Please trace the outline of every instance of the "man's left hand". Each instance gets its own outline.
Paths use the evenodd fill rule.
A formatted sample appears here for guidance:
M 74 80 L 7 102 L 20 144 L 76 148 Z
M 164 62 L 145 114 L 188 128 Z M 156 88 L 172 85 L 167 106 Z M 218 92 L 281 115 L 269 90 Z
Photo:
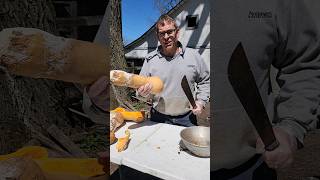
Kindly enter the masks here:
M 273 151 L 264 151 L 264 149 L 264 145 L 261 139 L 259 138 L 257 139 L 256 146 L 257 152 L 264 152 L 263 155 L 264 160 L 270 168 L 279 169 L 285 168 L 290 166 L 291 165 L 293 161 L 293 157 L 294 153 L 297 149 L 297 142 L 296 138 L 286 132 L 280 128 L 276 127 L 274 128 L 273 128 L 275 135 L 280 145 L 275 149 Z
M 197 101 L 195 102 L 196 104 L 196 108 L 193 108 L 191 105 L 192 109 L 193 114 L 198 115 L 202 113 L 204 108 L 203 104 L 201 102 Z

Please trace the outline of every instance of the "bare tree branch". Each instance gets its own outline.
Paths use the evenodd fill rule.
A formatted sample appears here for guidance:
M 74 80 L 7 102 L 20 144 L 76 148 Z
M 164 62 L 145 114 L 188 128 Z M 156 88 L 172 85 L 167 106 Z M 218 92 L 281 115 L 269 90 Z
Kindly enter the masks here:
M 157 9 L 160 14 L 164 14 L 171 10 L 174 7 L 182 0 L 154 0 L 153 3 L 154 1 L 154 5 L 156 9 Z

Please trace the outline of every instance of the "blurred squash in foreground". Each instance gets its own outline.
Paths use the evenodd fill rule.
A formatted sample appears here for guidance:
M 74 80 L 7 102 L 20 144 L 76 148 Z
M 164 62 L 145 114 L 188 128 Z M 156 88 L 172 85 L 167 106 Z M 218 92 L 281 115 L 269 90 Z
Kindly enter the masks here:
M 68 158 L 50 158 L 46 159 L 41 159 L 35 160 L 36 162 L 41 168 L 44 172 L 51 173 L 61 173 L 73 175 L 76 175 L 84 177 L 89 177 L 106 174 L 103 170 L 103 166 L 98 163 L 97 159 L 93 158 L 76 159 Z
M 21 157 L 28 157 L 32 159 L 47 158 L 48 158 L 48 154 L 47 149 L 39 146 L 26 146 L 28 147 L 24 147 L 18 150 L 17 151 L 10 154 L 4 155 L 0 155 L 0 160 L 6 160 L 10 158 Z
M 84 179 L 105 174 L 103 170 L 103 166 L 99 164 L 97 158 L 48 158 L 48 153 L 46 149 L 42 147 L 36 146 L 30 146 L 28 147 L 24 147 L 20 149 L 13 153 L 5 155 L 0 155 L 0 166 L 9 166 L 13 168 L 19 167 L 23 165 L 26 166 L 30 166 L 24 164 L 37 164 L 40 168 L 46 175 L 50 175 L 50 177 L 64 177 L 62 176 L 71 177 L 78 177 L 74 179 L 80 179 L 78 178 Z M 28 168 L 21 168 L 20 167 L 21 171 Z M 12 160 L 17 159 L 14 161 Z

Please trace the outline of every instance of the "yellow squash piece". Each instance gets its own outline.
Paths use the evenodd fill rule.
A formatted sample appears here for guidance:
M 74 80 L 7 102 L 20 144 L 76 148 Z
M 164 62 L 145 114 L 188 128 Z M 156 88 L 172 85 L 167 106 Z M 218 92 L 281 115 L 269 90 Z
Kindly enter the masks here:
M 99 164 L 97 158 L 84 158 L 80 159 L 70 158 L 48 158 L 48 154 L 47 149 L 39 146 L 27 146 L 29 147 L 24 147 L 13 153 L 5 155 L 0 155 L 0 161 L 4 162 L 9 159 L 14 158 L 30 158 L 30 160 L 34 160 L 36 162 L 43 172 L 53 175 L 59 175 L 63 174 L 73 176 L 87 177 L 91 177 L 106 174 L 103 170 L 103 166 Z
M 126 109 L 119 107 L 117 108 L 112 111 L 121 113 L 122 117 L 126 120 L 130 120 L 138 123 L 143 121 L 145 118 L 145 112 L 143 111 L 126 111 Z
M 28 146 L 20 149 L 13 153 L 5 155 L 0 155 L 0 160 L 6 160 L 10 158 L 21 157 L 28 157 L 32 159 L 48 158 L 48 154 L 47 149 L 39 146 Z
M 111 111 L 118 112 L 125 112 L 127 110 L 123 109 L 125 108 L 119 107 Z
M 121 138 L 118 139 L 118 143 L 116 144 L 116 148 L 118 152 L 124 151 L 127 147 L 129 142 L 130 137 L 130 133 L 129 130 L 126 130 L 125 133 L 125 137 Z
M 124 122 L 124 119 L 121 113 L 120 112 L 112 111 L 110 113 L 110 131 L 116 131 L 117 128 L 121 126 Z

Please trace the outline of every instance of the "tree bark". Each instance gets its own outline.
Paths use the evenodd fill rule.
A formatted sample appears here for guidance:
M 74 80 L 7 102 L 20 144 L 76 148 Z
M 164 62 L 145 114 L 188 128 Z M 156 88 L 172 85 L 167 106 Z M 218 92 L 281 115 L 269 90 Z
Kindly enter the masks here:
M 62 106 L 64 99 L 66 98 L 65 93 L 66 85 L 74 89 L 74 85 L 56 81 L 41 79 L 34 79 L 18 76 L 9 75 L 3 68 L 0 75 L 0 125 L 0 154 L 8 153 L 14 151 L 22 146 L 32 138 L 32 130 L 44 133 L 46 132 L 46 128 L 52 124 L 62 127 L 68 127 L 68 119 L 65 111 Z M 12 27 L 26 27 L 37 28 L 55 34 L 55 12 L 51 0 L 26 0 L 22 1 L 2 0 L 0 3 L 0 30 Z
M 109 20 L 110 34 L 112 41 L 110 42 L 110 46 L 112 50 L 111 59 L 111 69 L 123 70 L 125 71 L 127 70 L 127 66 L 124 54 L 123 41 L 122 42 L 121 13 L 121 0 L 110 0 L 110 16 Z M 111 92 L 110 97 L 111 101 L 110 103 L 111 109 L 113 109 L 119 106 L 119 105 L 131 110 L 135 110 L 135 109 L 131 100 L 129 96 L 129 89 L 124 87 L 116 87 L 112 85 L 110 91 Z

